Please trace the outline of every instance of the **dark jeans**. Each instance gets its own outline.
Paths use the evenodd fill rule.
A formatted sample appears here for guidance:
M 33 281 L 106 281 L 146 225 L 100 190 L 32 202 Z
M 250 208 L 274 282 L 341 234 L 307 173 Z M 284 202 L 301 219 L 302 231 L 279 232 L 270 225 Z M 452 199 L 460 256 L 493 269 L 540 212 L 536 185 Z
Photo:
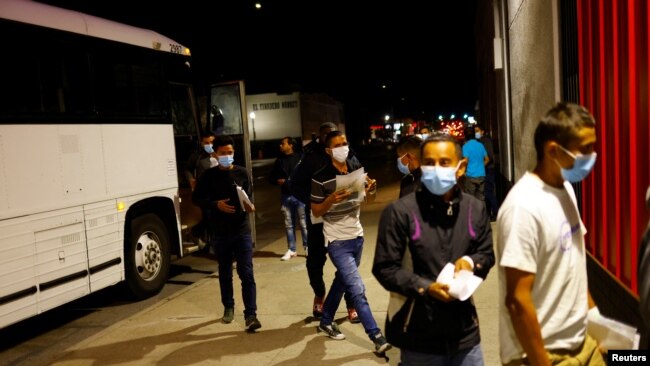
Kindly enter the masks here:
M 327 257 L 327 249 L 325 246 L 325 242 L 322 223 L 312 224 L 307 214 L 308 226 L 309 250 L 306 262 L 307 271 L 310 283 L 315 295 L 322 298 L 325 297 L 326 291 L 325 284 L 323 278 L 323 270 Z M 344 295 L 347 308 L 353 308 L 354 306 L 347 292 Z
M 242 291 L 242 296 L 244 303 L 244 316 L 256 315 L 256 285 L 254 277 L 252 257 L 253 251 L 251 235 L 249 231 L 245 232 L 224 234 L 218 233 L 212 237 L 212 244 L 214 247 L 218 262 L 219 281 L 221 294 L 221 300 L 224 307 L 234 307 L 233 286 L 233 258 L 237 263 L 237 273 L 241 281 Z
M 486 166 L 485 191 L 485 197 L 487 208 L 491 218 L 495 218 L 497 214 L 499 206 L 496 194 L 496 171 L 494 167 L 488 168 Z
M 464 350 L 452 356 L 431 354 L 423 353 L 401 349 L 401 359 L 400 366 L 427 366 L 431 365 L 450 366 L 480 366 L 484 365 L 484 360 L 480 344 L 469 349 Z
M 464 189 L 465 192 L 474 196 L 480 200 L 485 201 L 484 193 L 485 185 L 485 177 L 469 177 L 465 176 Z

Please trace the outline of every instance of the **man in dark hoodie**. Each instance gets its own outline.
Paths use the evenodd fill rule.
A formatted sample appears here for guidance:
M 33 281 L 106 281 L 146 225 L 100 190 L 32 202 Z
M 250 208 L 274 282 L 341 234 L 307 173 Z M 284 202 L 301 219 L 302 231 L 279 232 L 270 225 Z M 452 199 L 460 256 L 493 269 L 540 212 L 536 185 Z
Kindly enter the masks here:
M 462 157 L 462 149 L 457 141 L 446 135 L 437 135 L 426 140 L 422 145 L 421 185 L 415 193 L 406 196 L 386 207 L 381 216 L 373 268 L 373 273 L 383 287 L 391 292 L 385 330 L 388 342 L 401 348 L 401 365 L 423 364 L 472 366 L 483 364 L 477 312 L 471 298 L 461 302 L 450 295 L 449 286 L 435 281 L 447 262 L 455 265 L 455 272 L 467 270 L 484 279 L 495 262 L 489 216 L 483 202 L 472 196 L 461 191 L 456 182 L 465 172 L 467 162 Z

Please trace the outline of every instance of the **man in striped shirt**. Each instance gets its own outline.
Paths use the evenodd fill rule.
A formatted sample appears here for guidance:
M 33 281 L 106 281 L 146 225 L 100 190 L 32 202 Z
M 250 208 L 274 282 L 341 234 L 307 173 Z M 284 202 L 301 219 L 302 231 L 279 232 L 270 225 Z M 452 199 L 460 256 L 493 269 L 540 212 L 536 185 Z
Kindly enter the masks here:
M 349 148 L 345 135 L 340 131 L 331 131 L 325 139 L 326 152 L 331 158 L 331 164 L 326 165 L 312 176 L 311 206 L 314 217 L 323 217 L 324 223 L 323 230 L 328 254 L 337 271 L 332 285 L 324 303 L 323 314 L 318 329 L 334 340 L 346 339 L 333 320 L 344 293 L 349 293 L 365 331 L 374 344 L 376 353 L 383 354 L 390 347 L 374 319 L 365 294 L 365 287 L 358 270 L 364 242 L 363 229 L 359 220 L 361 196 L 368 195 L 374 198 L 376 191 L 376 181 L 365 177 L 365 184 L 361 191 L 349 188 L 337 188 L 337 176 L 350 174 L 363 167 L 348 157 Z

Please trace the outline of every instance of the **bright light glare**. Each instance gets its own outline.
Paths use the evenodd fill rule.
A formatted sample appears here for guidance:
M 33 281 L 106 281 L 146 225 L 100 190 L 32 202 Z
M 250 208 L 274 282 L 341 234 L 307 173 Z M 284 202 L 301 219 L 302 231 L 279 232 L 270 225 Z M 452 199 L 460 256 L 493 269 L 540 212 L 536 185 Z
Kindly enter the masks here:
M 452 119 L 456 118 L 455 117 L 455 115 L 453 114 L 449 117 Z
M 255 3 L 255 8 L 257 9 L 261 9 L 262 6 L 261 3 Z
M 444 119 L 443 115 L 439 115 L 438 119 L 441 121 Z
M 251 119 L 254 119 L 256 116 L 254 112 L 251 112 L 249 115 Z
M 390 117 L 387 113 L 387 115 L 385 115 L 384 119 L 385 117 L 385 121 L 387 121 L 391 118 Z

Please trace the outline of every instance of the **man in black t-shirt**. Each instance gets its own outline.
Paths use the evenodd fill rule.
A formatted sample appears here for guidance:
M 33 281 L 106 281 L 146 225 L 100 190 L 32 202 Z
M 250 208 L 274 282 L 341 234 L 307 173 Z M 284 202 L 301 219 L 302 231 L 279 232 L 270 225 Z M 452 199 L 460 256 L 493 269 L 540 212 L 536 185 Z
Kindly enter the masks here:
M 254 212 L 254 207 L 245 203 L 240 203 L 238 189 L 244 191 L 249 198 L 252 194 L 248 171 L 244 167 L 233 165 L 234 149 L 234 142 L 230 136 L 218 136 L 213 143 L 219 163 L 218 167 L 205 171 L 201 176 L 198 181 L 192 197 L 193 203 L 205 210 L 210 210 L 210 216 L 208 220 L 209 229 L 212 233 L 210 244 L 214 247 L 217 257 L 221 298 L 224 309 L 223 323 L 231 323 L 234 317 L 234 307 L 232 265 L 233 258 L 237 263 L 237 272 L 242 283 L 242 296 L 244 303 L 244 312 L 246 328 L 251 331 L 262 327 L 256 316 L 256 285 L 254 277 L 252 257 L 253 251 L 251 233 L 248 217 L 248 212 Z

